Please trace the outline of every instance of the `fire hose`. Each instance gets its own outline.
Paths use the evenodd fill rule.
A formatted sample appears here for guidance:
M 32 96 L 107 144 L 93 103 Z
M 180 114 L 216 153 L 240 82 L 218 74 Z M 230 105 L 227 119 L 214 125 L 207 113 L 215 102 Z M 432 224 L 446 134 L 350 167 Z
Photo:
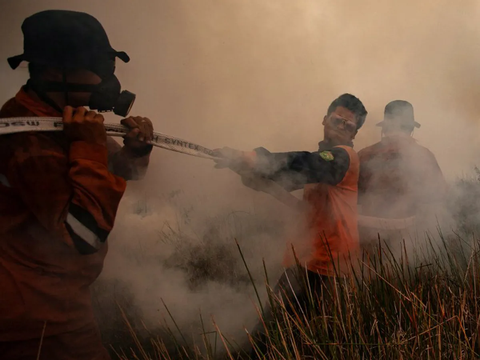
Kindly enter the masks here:
M 4 135 L 22 132 L 39 131 L 63 131 L 63 123 L 61 117 L 15 117 L 13 118 L 0 118 L 0 135 Z M 200 145 L 158 132 L 154 132 L 150 144 L 160 148 L 192 156 L 210 159 L 213 160 L 219 157 L 214 156 L 214 151 Z M 252 179 L 261 184 L 262 189 L 286 205 L 301 211 L 304 211 L 306 207 L 305 203 L 288 192 L 275 182 L 267 179 Z M 415 219 L 387 219 L 359 216 L 359 224 L 368 227 L 388 229 L 401 229 L 412 225 Z M 104 124 L 108 136 L 120 137 L 126 135 L 130 129 L 120 124 Z
M 39 131 L 63 131 L 63 123 L 61 117 L 16 117 L 14 118 L 0 118 L 0 135 L 3 135 L 22 132 Z M 213 151 L 200 145 L 165 134 L 154 132 L 152 139 L 150 143 L 154 146 L 168 150 L 193 156 L 214 159 Z M 129 129 L 119 124 L 104 124 L 107 135 L 117 137 L 123 136 L 127 134 Z
M 14 118 L 0 118 L 0 136 L 10 134 L 22 132 L 41 131 L 47 132 L 50 131 L 63 131 L 63 123 L 61 117 L 16 117 Z M 158 132 L 154 132 L 150 144 L 160 148 L 192 156 L 210 159 L 213 160 L 217 158 L 214 154 L 213 150 L 188 141 Z M 291 207 L 296 207 L 299 200 L 272 181 L 261 178 L 265 191 L 276 198 L 283 203 Z M 120 137 L 126 135 L 130 129 L 119 124 L 104 124 L 108 136 Z

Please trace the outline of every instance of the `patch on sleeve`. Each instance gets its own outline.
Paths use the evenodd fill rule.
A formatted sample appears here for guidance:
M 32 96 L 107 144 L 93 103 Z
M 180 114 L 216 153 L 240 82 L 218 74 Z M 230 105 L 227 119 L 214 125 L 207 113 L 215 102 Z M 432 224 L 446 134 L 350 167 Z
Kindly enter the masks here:
M 320 157 L 326 161 L 333 161 L 334 159 L 334 158 L 333 154 L 329 151 L 323 151 L 319 153 Z

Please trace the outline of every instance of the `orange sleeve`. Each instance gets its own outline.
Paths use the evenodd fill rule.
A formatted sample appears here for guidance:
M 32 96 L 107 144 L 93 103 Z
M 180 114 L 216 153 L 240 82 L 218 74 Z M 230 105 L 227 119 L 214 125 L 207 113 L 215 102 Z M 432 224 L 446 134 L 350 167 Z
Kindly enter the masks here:
M 19 134 L 15 143 L 15 148 L 9 161 L 6 174 L 9 185 L 17 193 L 31 213 L 46 230 L 61 238 L 70 245 L 74 246 L 82 253 L 96 252 L 105 241 L 114 224 L 117 209 L 126 187 L 125 181 L 109 172 L 107 165 L 107 149 L 103 146 L 80 141 L 71 143 L 68 156 L 48 135 Z

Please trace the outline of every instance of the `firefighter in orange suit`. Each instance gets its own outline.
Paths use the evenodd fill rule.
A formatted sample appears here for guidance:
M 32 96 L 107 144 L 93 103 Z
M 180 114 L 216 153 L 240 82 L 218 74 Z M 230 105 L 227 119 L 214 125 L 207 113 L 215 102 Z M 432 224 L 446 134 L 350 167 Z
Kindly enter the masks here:
M 68 11 L 45 11 L 29 16 L 21 26 L 24 34 L 24 54 L 7 59 L 14 70 L 22 61 L 29 61 L 30 78 L 17 94 L 1 108 L 0 117 L 63 117 L 64 130 L 60 132 L 31 132 L 3 135 L 0 140 L 0 359 L 10 359 L 79 360 L 110 359 L 102 344 L 93 315 L 89 287 L 100 274 L 107 251 L 107 238 L 113 227 L 118 206 L 126 187 L 125 180 L 140 179 L 145 172 L 152 147 L 148 143 L 153 133 L 152 124 L 146 117 L 126 117 L 136 95 L 127 91 L 121 92 L 120 83 L 114 74 L 116 57 L 126 62 L 130 59 L 127 54 L 113 49 L 101 24 L 93 17 L 84 13 Z M 122 147 L 106 136 L 103 116 L 92 110 L 111 111 L 123 116 L 122 123 L 130 129 Z

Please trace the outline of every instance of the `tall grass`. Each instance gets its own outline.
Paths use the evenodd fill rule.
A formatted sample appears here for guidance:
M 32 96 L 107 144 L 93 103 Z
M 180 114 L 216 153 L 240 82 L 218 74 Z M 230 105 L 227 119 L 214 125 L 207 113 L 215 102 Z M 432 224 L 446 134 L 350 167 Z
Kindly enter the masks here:
M 480 311 L 479 307 L 480 295 L 480 243 L 474 234 L 476 222 L 470 217 L 458 226 L 461 233 L 446 235 L 440 231 L 434 236 L 427 237 L 422 250 L 413 251 L 404 244 L 400 253 L 393 253 L 388 244 L 381 241 L 368 252 L 364 253 L 352 269 L 353 275 L 348 277 L 337 277 L 314 292 L 307 285 L 309 302 L 307 312 L 294 304 L 285 304 L 279 296 L 271 291 L 273 279 L 265 272 L 269 306 L 275 309 L 274 321 L 264 325 L 267 333 L 266 351 L 257 350 L 257 358 L 275 359 L 480 359 Z M 245 329 L 245 343 L 237 344 L 222 332 L 213 319 L 199 315 L 202 326 L 201 341 L 193 342 L 176 326 L 174 316 L 169 311 L 170 323 L 153 332 L 138 324 L 136 314 L 121 305 L 119 310 L 123 327 L 128 333 L 121 342 L 112 341 L 118 359 L 234 359 L 249 358 L 247 352 L 255 344 L 250 336 L 249 329 Z M 245 267 L 242 279 L 250 279 L 252 287 L 257 291 L 258 283 L 253 280 L 241 246 L 237 244 L 239 251 L 238 255 Z M 250 304 L 262 322 L 263 305 L 258 297 L 256 307 Z M 207 330 L 213 325 L 214 331 Z M 474 206 L 470 200 L 468 206 Z
M 479 295 L 477 284 L 479 279 L 478 252 L 472 251 L 466 264 L 463 256 L 438 250 L 430 263 L 412 267 L 405 255 L 399 261 L 387 250 L 379 247 L 377 253 L 365 258 L 361 265 L 361 269 L 348 279 L 336 278 L 331 287 L 325 287 L 323 291 L 330 292 L 329 301 L 325 304 L 321 293 L 309 294 L 313 299 L 310 310 L 312 315 L 308 318 L 301 313 L 281 311 L 280 320 L 274 325 L 267 353 L 263 354 L 268 358 L 357 359 L 471 359 L 480 358 L 478 338 L 480 320 L 478 308 Z M 280 304 L 282 311 L 286 307 Z
M 271 293 L 269 305 L 276 309 L 275 321 L 266 325 L 268 336 L 266 353 L 257 353 L 259 358 L 276 359 L 480 359 L 479 335 L 480 331 L 479 290 L 480 271 L 479 266 L 479 245 L 476 241 L 470 250 L 453 252 L 446 239 L 442 239 L 441 246 L 430 245 L 429 263 L 415 262 L 415 266 L 410 262 L 405 250 L 400 258 L 394 256 L 385 245 L 378 245 L 375 251 L 364 255 L 353 276 L 346 278 L 339 277 L 315 293 L 310 292 L 308 315 L 302 310 L 287 311 L 293 304 L 285 304 L 278 295 Z M 163 334 L 150 337 L 150 347 L 146 351 L 123 310 L 123 318 L 136 346 L 128 353 L 118 354 L 120 359 L 181 359 L 248 358 L 247 354 L 229 341 L 215 325 L 214 337 L 204 331 L 202 344 L 188 344 L 178 328 L 171 329 L 167 327 Z M 212 341 L 222 344 L 224 351 L 219 354 L 214 350 L 218 347 Z M 464 241 L 459 238 L 450 241 Z M 260 320 L 262 312 L 258 310 Z

